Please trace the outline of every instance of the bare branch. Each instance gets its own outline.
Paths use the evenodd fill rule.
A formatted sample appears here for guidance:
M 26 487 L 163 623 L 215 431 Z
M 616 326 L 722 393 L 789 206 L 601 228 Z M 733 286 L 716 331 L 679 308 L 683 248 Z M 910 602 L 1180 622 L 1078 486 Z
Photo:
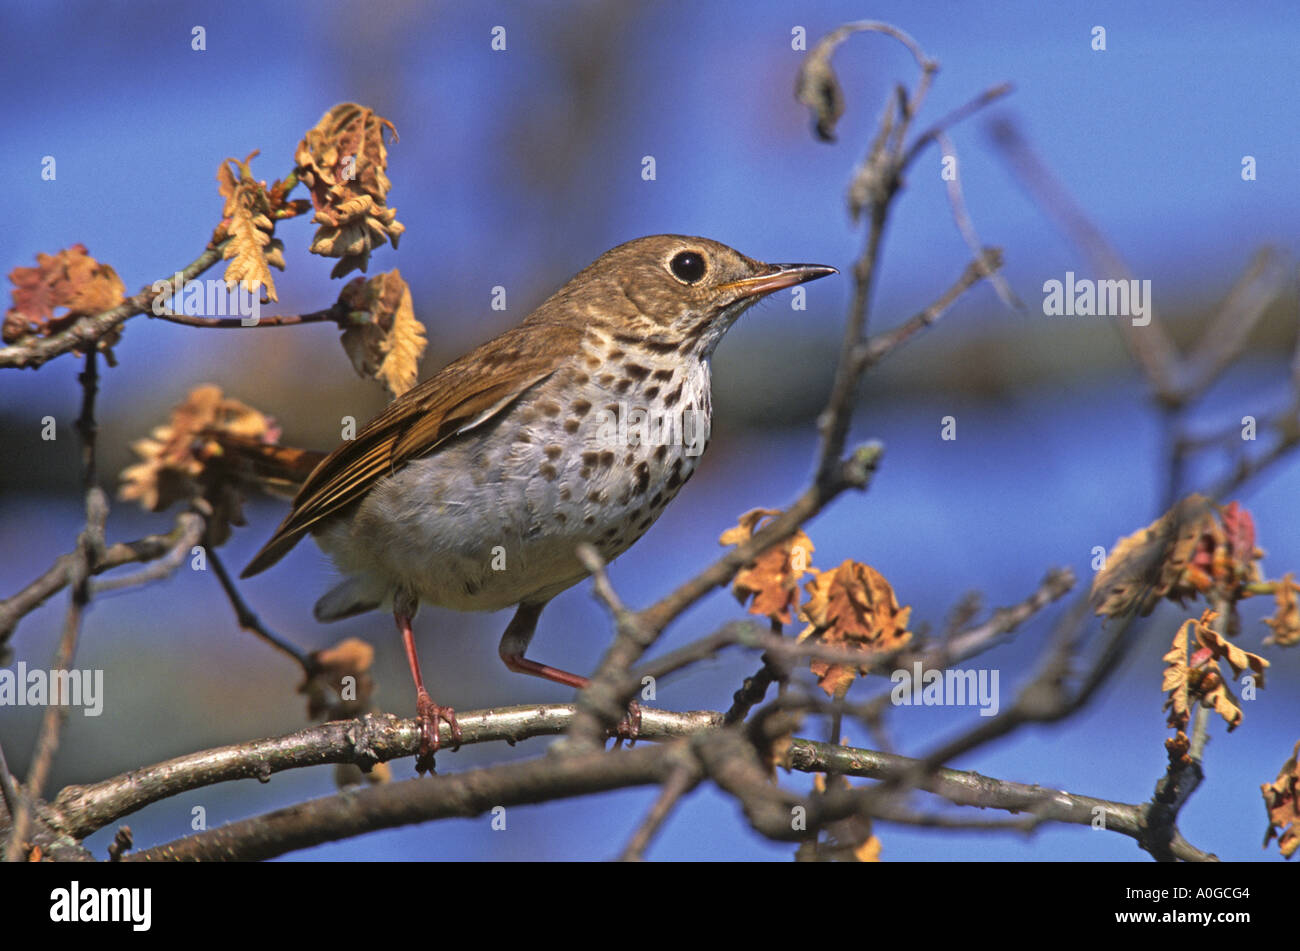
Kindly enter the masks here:
M 279 771 L 329 763 L 349 763 L 367 770 L 377 763 L 417 754 L 420 741 L 419 722 L 378 713 L 356 720 L 328 722 L 275 738 L 249 741 L 181 756 L 93 784 L 66 786 L 43 812 L 49 825 L 72 837 L 80 838 L 150 804 L 192 790 L 223 782 L 252 778 L 265 781 Z M 571 704 L 537 704 L 458 713 L 462 734 L 461 745 L 504 741 L 512 744 L 532 737 L 561 735 L 573 721 L 575 707 Z M 644 708 L 640 736 L 646 739 L 667 739 L 689 735 L 719 724 L 721 715 L 705 711 L 679 713 Z
M 75 350 L 89 351 L 95 348 L 101 339 L 111 333 L 128 319 L 142 313 L 151 312 L 153 301 L 160 296 L 165 299 L 182 290 L 185 283 L 201 274 L 221 260 L 222 246 L 208 248 L 181 271 L 155 283 L 166 287 L 156 291 L 152 284 L 116 307 L 96 315 L 79 318 L 64 329 L 46 338 L 21 340 L 11 345 L 0 348 L 0 367 L 37 368 L 56 356 Z

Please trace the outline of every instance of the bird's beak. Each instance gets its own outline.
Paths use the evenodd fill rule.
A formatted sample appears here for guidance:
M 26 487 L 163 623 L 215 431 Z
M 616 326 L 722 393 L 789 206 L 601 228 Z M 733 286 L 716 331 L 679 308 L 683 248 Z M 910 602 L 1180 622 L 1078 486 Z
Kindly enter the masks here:
M 765 272 L 757 276 L 720 285 L 724 288 L 735 290 L 738 298 L 758 296 L 821 278 L 839 272 L 834 267 L 812 264 L 768 264 Z

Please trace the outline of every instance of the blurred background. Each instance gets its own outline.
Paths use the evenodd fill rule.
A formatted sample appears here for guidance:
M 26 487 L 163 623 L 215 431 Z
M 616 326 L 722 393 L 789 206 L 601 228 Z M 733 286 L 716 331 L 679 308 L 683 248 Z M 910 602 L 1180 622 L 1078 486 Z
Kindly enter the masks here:
M 1032 201 L 992 144 L 989 122 L 1010 119 L 1124 257 L 1181 344 L 1191 342 L 1260 245 L 1277 246 L 1293 275 L 1298 254 L 1300 25 L 1294 3 L 1214 4 L 932 4 L 757 1 L 713 4 L 176 3 L 4 5 L 0 172 L 9 187 L 0 261 L 5 272 L 80 241 L 134 290 L 192 261 L 220 216 L 217 164 L 259 148 L 257 178 L 283 178 L 300 137 L 337 101 L 359 101 L 395 122 L 401 140 L 389 148 L 390 202 L 407 228 L 399 251 L 381 247 L 369 272 L 400 268 L 430 339 L 423 375 L 510 326 L 603 250 L 641 234 L 706 234 L 761 259 L 851 266 L 863 239 L 846 212 L 844 193 L 895 82 L 915 83 L 915 66 L 903 47 L 878 35 L 853 36 L 834 57 L 848 103 L 835 144 L 819 143 L 791 90 L 802 53 L 792 49 L 792 29 L 804 27 L 809 44 L 845 20 L 877 17 L 907 30 L 942 65 L 920 127 L 1002 80 L 1016 92 L 953 131 L 967 203 L 983 242 L 1005 248 L 1007 278 L 1027 309 L 1008 311 L 986 284 L 967 294 L 943 321 L 868 376 L 851 440 L 882 439 L 886 462 L 868 494 L 846 496 L 808 527 L 821 569 L 855 557 L 882 571 L 918 623 L 937 629 L 966 591 L 979 590 L 990 608 L 1025 598 L 1051 565 L 1071 565 L 1088 584 L 1091 554 L 1160 514 L 1164 485 L 1161 417 L 1108 320 L 1043 316 L 1043 281 L 1098 274 Z M 240 630 L 213 576 L 182 569 L 172 580 L 94 601 L 75 664 L 105 669 L 105 715 L 70 717 L 49 791 L 203 748 L 306 726 L 295 666 Z M 781 293 L 748 313 L 716 353 L 713 448 L 689 487 L 611 573 L 625 601 L 643 606 L 717 556 L 717 536 L 752 506 L 785 506 L 807 481 L 851 288 L 846 276 L 810 284 L 804 312 Z M 332 448 L 342 415 L 366 419 L 385 405 L 378 385 L 355 377 L 331 325 L 226 331 L 191 328 L 133 318 L 99 392 L 100 469 L 105 484 L 134 459 L 128 448 L 205 380 L 277 417 L 289 444 Z M 1126 667 L 1083 712 L 1058 726 L 1024 730 L 953 765 L 1128 803 L 1148 799 L 1165 766 L 1160 659 L 1185 613 L 1162 606 Z M 80 403 L 76 358 L 62 356 L 36 372 L 0 372 L 0 595 L 12 594 L 73 546 L 82 518 L 73 423 Z M 492 832 L 489 817 L 402 829 L 293 854 L 304 859 L 598 859 L 615 855 L 656 794 L 638 790 L 509 812 L 507 832 Z M 1179 821 L 1188 840 L 1229 860 L 1269 860 L 1259 785 L 1273 780 L 1297 738 L 1300 657 L 1271 648 L 1268 684 L 1231 737 L 1214 721 L 1203 783 Z M 925 306 L 958 276 L 971 256 L 953 225 L 934 149 L 916 165 L 890 223 L 872 321 L 885 329 Z M 307 543 L 242 589 L 266 623 L 307 650 L 359 635 L 376 645 L 379 708 L 411 716 L 414 696 L 392 619 L 379 613 L 324 627 L 310 609 L 334 575 L 322 555 Z M 434 697 L 459 709 L 572 698 L 565 688 L 505 671 L 495 647 L 509 615 L 461 615 L 425 608 L 416 629 Z M 879 825 L 884 860 L 1144 860 L 1131 839 L 1048 825 L 1032 838 Z M 1252 334 L 1245 356 L 1203 400 L 1191 420 L 1209 432 L 1285 405 L 1298 306 L 1293 279 Z M 140 846 L 185 835 L 197 804 L 212 826 L 334 790 L 329 767 L 204 789 L 128 818 Z M 728 798 L 704 789 L 688 798 L 649 851 L 651 859 L 787 859 L 793 847 L 760 841 Z M 1299 462 L 1288 456 L 1239 495 L 1255 517 L 1267 575 L 1300 569 Z M 530 656 L 574 671 L 592 670 L 611 635 L 586 583 L 560 596 L 545 613 Z M 280 225 L 288 271 L 275 275 L 281 313 L 316 311 L 335 300 L 330 261 L 306 253 L 313 227 L 303 219 Z M 658 706 L 722 709 L 758 659 L 734 651 L 659 684 Z M 976 721 L 973 709 L 898 708 L 887 722 L 898 751 L 920 754 Z M 1032 669 L 1060 605 L 970 667 L 999 669 L 1004 705 Z M 18 626 L 15 658 L 47 668 L 67 602 L 63 594 Z M 656 650 L 668 651 L 742 613 L 722 590 L 680 619 Z M 283 503 L 260 499 L 221 554 L 240 568 L 284 515 Z M 40 711 L 0 709 L 0 737 L 14 770 L 24 772 Z M 107 524 L 110 542 L 170 529 L 173 516 L 118 503 Z M 541 739 L 442 755 L 444 772 L 541 753 Z M 1240 646 L 1258 651 L 1271 597 L 1245 603 Z M 61 438 L 41 441 L 40 418 L 57 417 Z M 958 439 L 940 440 L 941 417 L 957 417 Z M 507 288 L 507 311 L 490 309 L 493 286 Z M 40 161 L 55 156 L 57 181 L 41 181 Z M 1258 180 L 1241 180 L 1244 155 L 1256 157 Z M 494 26 L 506 27 L 506 51 L 490 49 Z M 1193 486 L 1214 478 L 1214 465 L 1189 472 Z M 206 29 L 206 51 L 191 50 L 193 26 Z M 1106 51 L 1090 48 L 1096 25 L 1106 27 Z M 642 180 L 642 157 L 655 157 L 656 180 Z M 102 856 L 112 828 L 87 842 Z

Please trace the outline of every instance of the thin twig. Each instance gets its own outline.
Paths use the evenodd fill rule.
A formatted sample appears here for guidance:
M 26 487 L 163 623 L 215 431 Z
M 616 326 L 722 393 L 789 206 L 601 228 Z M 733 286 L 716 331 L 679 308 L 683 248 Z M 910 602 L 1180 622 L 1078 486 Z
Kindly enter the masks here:
M 982 258 L 984 246 L 976 230 L 965 201 L 961 180 L 962 170 L 955 145 L 946 132 L 938 132 L 935 136 L 945 158 L 951 158 L 956 168 L 956 175 L 944 178 L 950 206 L 956 227 L 970 250 L 978 258 Z M 994 269 L 986 275 L 1005 306 L 1011 310 L 1024 312 L 1024 305 L 1011 288 L 1001 271 Z
M 98 350 L 92 346 L 87 352 L 83 371 L 79 376 L 83 394 L 81 410 L 76 425 L 81 440 L 82 476 L 86 508 L 86 525 L 78 537 L 77 558 L 70 567 L 69 578 L 71 594 L 61 637 L 50 669 L 60 672 L 70 669 L 73 659 L 85 609 L 91 598 L 89 581 L 93 565 L 98 561 L 105 547 L 105 525 L 109 509 L 106 496 L 96 483 L 96 441 L 95 400 L 98 390 Z M 16 861 L 25 855 L 33 805 L 39 801 L 58 749 L 61 730 L 70 710 L 67 698 L 51 698 L 43 716 L 31 760 L 23 797 L 19 802 L 5 854 L 5 861 Z
M 695 765 L 683 762 L 673 770 L 663 784 L 660 794 L 651 808 L 628 842 L 620 856 L 620 861 L 641 861 L 651 841 L 681 799 L 698 785 L 701 777 L 700 770 Z
M 76 350 L 86 351 L 95 349 L 100 341 L 128 319 L 142 313 L 151 312 L 153 302 L 161 293 L 163 300 L 181 290 L 186 283 L 204 272 L 221 260 L 224 244 L 205 249 L 198 257 L 177 274 L 172 274 L 156 283 L 167 286 L 165 290 L 155 290 L 152 284 L 114 308 L 91 316 L 81 317 L 62 330 L 45 338 L 20 340 L 13 344 L 0 348 L 0 367 L 37 368 L 56 356 Z
M 241 628 L 261 638 L 276 649 L 290 657 L 301 667 L 307 677 L 313 676 L 316 671 L 316 665 L 310 655 L 270 630 L 250 608 L 239 593 L 236 586 L 215 549 L 208 549 L 207 558 L 235 612 L 237 620 Z
M 104 550 L 100 559 L 91 569 L 95 575 L 132 563 L 152 561 L 166 556 L 177 548 L 182 540 L 191 537 L 196 530 L 202 533 L 203 521 L 192 512 L 183 512 L 178 515 L 173 529 L 167 534 L 150 535 L 133 541 L 115 543 Z M 0 646 L 8 639 L 20 619 L 33 611 L 68 584 L 70 569 L 80 556 L 74 551 L 60 556 L 45 572 L 14 595 L 0 602 Z
M 151 317 L 173 323 L 200 328 L 233 329 L 260 327 L 281 327 L 323 322 L 331 322 L 345 328 L 350 309 L 339 302 L 328 308 L 300 315 L 276 315 L 253 318 L 236 316 L 228 317 L 203 317 L 164 310 L 156 313 L 151 310 L 147 312 Z

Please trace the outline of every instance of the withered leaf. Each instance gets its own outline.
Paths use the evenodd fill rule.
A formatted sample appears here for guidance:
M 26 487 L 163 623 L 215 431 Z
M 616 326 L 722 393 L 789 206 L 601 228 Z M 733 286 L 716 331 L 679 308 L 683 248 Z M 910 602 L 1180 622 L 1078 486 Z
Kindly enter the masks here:
M 285 269 L 282 242 L 274 237 L 273 203 L 265 182 L 254 180 L 249 162 L 260 153 L 255 150 L 242 160 L 228 158 L 219 167 L 217 176 L 220 194 L 226 199 L 223 209 L 223 219 L 214 237 L 218 240 L 231 239 L 223 251 L 223 258 L 229 261 L 224 278 L 229 289 L 241 284 L 249 293 L 259 293 L 259 288 L 265 286 L 268 300 L 278 300 L 270 268 Z
M 1242 597 L 1244 586 L 1260 579 L 1258 560 L 1263 554 L 1256 546 L 1252 516 L 1235 502 L 1218 508 L 1202 495 L 1187 496 L 1149 526 L 1117 542 L 1107 559 L 1105 568 L 1097 574 L 1091 589 L 1098 615 L 1117 616 L 1135 607 L 1140 615 L 1148 615 L 1162 597 L 1178 603 L 1214 591 L 1232 602 Z
M 1223 716 L 1230 732 L 1242 723 L 1243 714 L 1239 703 L 1219 670 L 1219 660 L 1227 661 L 1235 679 L 1246 669 L 1252 670 L 1261 689 L 1264 685 L 1264 672 L 1270 663 L 1263 658 L 1245 651 L 1228 641 L 1211 626 L 1217 614 L 1207 609 L 1199 619 L 1190 619 L 1183 624 L 1173 639 L 1172 648 L 1164 657 L 1166 664 L 1161 690 L 1169 693 L 1163 708 L 1168 711 L 1167 725 L 1180 731 L 1185 731 L 1189 723 L 1192 703 L 1198 702 Z M 1199 647 L 1187 658 L 1190 636 L 1194 629 Z
M 218 386 L 206 384 L 193 388 L 182 403 L 173 408 L 169 423 L 155 428 L 150 436 L 133 442 L 132 448 L 142 461 L 121 471 L 119 497 L 126 501 L 137 500 L 145 510 L 160 511 L 176 502 L 204 497 L 212 507 L 214 513 L 208 520 L 207 544 L 218 545 L 228 538 L 231 524 L 243 525 L 241 489 L 247 486 L 242 466 L 233 466 L 220 441 L 225 435 L 268 443 L 278 440 L 279 432 L 269 417 L 236 399 L 225 397 Z
M 822 141 L 831 142 L 835 140 L 835 127 L 845 111 L 845 103 L 842 89 L 831 63 L 833 53 L 852 31 L 845 27 L 840 27 L 823 37 L 805 56 L 796 75 L 795 94 L 796 100 L 809 108 L 815 119 L 815 133 Z
M 300 686 L 299 692 L 308 696 L 308 717 L 313 720 L 323 718 L 328 720 L 351 719 L 360 716 L 370 709 L 374 686 L 371 670 L 374 656 L 374 647 L 363 639 L 350 637 L 310 655 L 317 671 Z
M 29 334 L 47 336 L 64 329 L 79 317 L 94 315 L 118 306 L 125 300 L 123 283 L 112 268 L 89 256 L 84 245 L 77 243 L 53 255 L 37 253 L 37 268 L 16 267 L 10 273 L 12 305 L 6 313 L 0 333 L 7 344 Z M 99 342 L 100 349 L 111 347 L 121 334 L 115 333 Z M 56 315 L 55 309 L 66 308 L 65 313 Z
M 359 376 L 378 379 L 395 398 L 410 389 L 417 381 L 419 364 L 426 346 L 425 329 L 415 316 L 409 288 L 398 269 L 367 279 L 358 277 L 345 285 L 338 300 L 350 309 L 350 318 L 355 321 L 342 332 L 341 343 Z
M 1300 643 L 1300 604 L 1297 600 L 1297 593 L 1300 589 L 1300 585 L 1296 584 L 1291 573 L 1287 573 L 1283 578 L 1274 583 L 1274 594 L 1276 605 L 1276 612 L 1272 618 L 1264 619 L 1263 623 L 1271 628 L 1272 633 L 1263 643 L 1287 647 L 1295 646 Z
M 801 529 L 785 540 L 765 550 L 752 562 L 738 573 L 732 584 L 732 592 L 743 605 L 752 596 L 749 613 L 767 617 L 783 625 L 792 622 L 791 612 L 799 603 L 799 583 L 805 573 L 811 570 L 811 556 L 815 546 Z M 737 545 L 750 539 L 764 520 L 780 514 L 778 510 L 758 508 L 741 515 L 737 526 L 724 532 L 718 540 L 724 545 Z
M 339 278 L 356 269 L 366 271 L 371 250 L 390 240 L 395 249 L 405 227 L 396 221 L 396 210 L 386 206 L 390 183 L 385 173 L 387 153 L 384 141 L 385 130 L 397 138 L 392 122 L 355 103 L 342 103 L 329 110 L 315 127 L 307 132 L 296 151 L 297 175 L 309 189 L 315 213 L 313 219 L 319 226 L 310 250 L 323 256 L 340 258 L 331 275 Z
M 1273 838 L 1277 836 L 1280 853 L 1289 860 L 1300 847 L 1300 767 L 1297 762 L 1300 757 L 1300 742 L 1298 740 L 1290 757 L 1283 765 L 1276 780 L 1270 784 L 1262 784 L 1261 788 L 1269 821 L 1263 845 L 1265 849 Z
M 862 664 L 855 666 L 812 660 L 810 668 L 827 694 L 834 696 L 845 690 L 859 674 L 870 667 L 872 654 L 887 653 L 903 647 L 911 640 L 912 634 L 907 628 L 911 607 L 899 607 L 896 595 L 886 579 L 870 566 L 853 560 L 846 560 L 834 571 L 822 572 L 812 569 L 813 578 L 804 586 L 810 598 L 799 612 L 808 625 L 799 636 L 800 641 L 813 637 L 824 643 L 841 648 L 863 650 L 867 655 Z

